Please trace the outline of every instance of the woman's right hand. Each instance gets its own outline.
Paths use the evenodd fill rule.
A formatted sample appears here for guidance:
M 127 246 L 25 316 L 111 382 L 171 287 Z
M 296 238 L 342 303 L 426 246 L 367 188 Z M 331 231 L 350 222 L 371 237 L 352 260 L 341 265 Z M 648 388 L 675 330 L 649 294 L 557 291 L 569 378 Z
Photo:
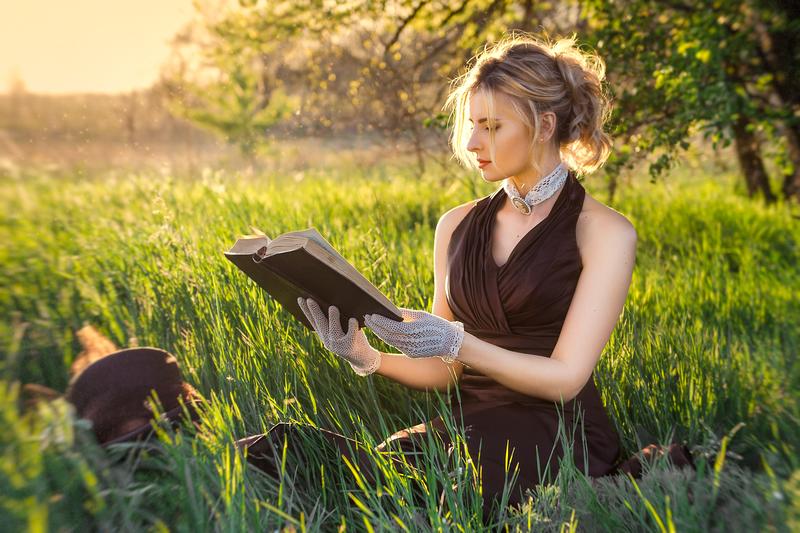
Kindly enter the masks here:
M 356 374 L 364 376 L 374 373 L 380 365 L 381 359 L 381 353 L 370 345 L 365 334 L 359 327 L 356 319 L 351 317 L 348 321 L 348 332 L 343 332 L 340 323 L 340 314 L 337 306 L 330 306 L 327 317 L 315 300 L 299 297 L 297 301 L 301 309 L 313 327 L 324 346 L 329 350 L 348 361 Z

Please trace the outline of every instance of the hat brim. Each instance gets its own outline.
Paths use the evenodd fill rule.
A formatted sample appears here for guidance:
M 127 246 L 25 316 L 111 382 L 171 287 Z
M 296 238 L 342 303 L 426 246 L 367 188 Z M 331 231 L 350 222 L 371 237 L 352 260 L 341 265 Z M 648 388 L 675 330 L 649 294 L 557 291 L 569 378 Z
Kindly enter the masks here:
M 181 422 L 184 406 L 180 406 L 163 413 L 158 417 L 130 432 L 101 443 L 103 447 L 116 444 L 134 442 L 147 440 L 153 436 L 154 430 L 153 424 L 154 420 L 158 424 L 166 423 L 175 428 Z M 193 424 L 197 427 L 199 420 L 199 412 L 197 406 L 203 402 L 201 398 L 197 397 L 185 403 L 185 407 L 189 413 L 190 419 Z

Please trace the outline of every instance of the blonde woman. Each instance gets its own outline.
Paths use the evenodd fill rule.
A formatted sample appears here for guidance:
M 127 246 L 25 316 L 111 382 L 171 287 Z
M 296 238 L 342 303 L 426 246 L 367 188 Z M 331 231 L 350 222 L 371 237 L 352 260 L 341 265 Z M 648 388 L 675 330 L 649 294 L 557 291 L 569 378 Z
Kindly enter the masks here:
M 463 426 L 472 457 L 480 459 L 484 497 L 487 508 L 504 489 L 506 451 L 513 452 L 511 467 L 520 467 L 510 503 L 521 502 L 523 490 L 554 477 L 564 452 L 558 438 L 559 416 L 563 416 L 567 433 L 574 434 L 573 459 L 593 477 L 613 473 L 620 461 L 620 443 L 595 387 L 593 370 L 623 310 L 634 266 L 637 234 L 627 218 L 588 195 L 577 178 L 602 166 L 613 144 L 603 129 L 610 107 L 603 90 L 604 64 L 600 57 L 578 50 L 573 37 L 552 42 L 529 35 L 515 35 L 485 49 L 454 86 L 447 103 L 453 115 L 452 149 L 464 164 L 479 171 L 483 180 L 500 185 L 493 194 L 453 208 L 442 215 L 436 227 L 434 247 L 435 292 L 432 311 L 402 309 L 403 322 L 375 315 L 365 317 L 367 326 L 400 354 L 383 353 L 371 347 L 353 318 L 347 332 L 340 331 L 338 308 L 321 309 L 313 300 L 299 300 L 325 347 L 345 358 L 359 375 L 376 373 L 416 389 L 460 390 L 460 404 L 453 399 L 453 413 Z M 388 441 L 410 442 L 422 432 L 443 429 L 440 419 L 394 434 Z

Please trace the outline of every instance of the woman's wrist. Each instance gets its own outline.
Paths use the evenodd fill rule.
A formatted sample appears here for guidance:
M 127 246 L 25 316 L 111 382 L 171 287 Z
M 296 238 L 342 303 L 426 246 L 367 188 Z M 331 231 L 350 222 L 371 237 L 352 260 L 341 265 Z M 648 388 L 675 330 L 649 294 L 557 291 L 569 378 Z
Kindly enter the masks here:
M 382 352 L 378 351 L 377 349 L 371 348 L 371 353 L 373 353 L 375 357 L 371 357 L 367 365 L 363 366 L 357 366 L 350 362 L 351 367 L 356 374 L 363 377 L 373 374 L 378 370 L 381 364 L 383 356 Z
M 408 357 L 401 353 L 396 353 L 384 352 L 378 351 L 379 355 L 378 360 L 379 361 L 378 366 L 375 371 L 377 374 L 386 376 L 387 366 L 391 364 L 392 360 L 393 360 L 399 357 L 406 359 L 408 359 Z
M 459 321 L 449 321 L 455 328 L 455 337 L 450 345 L 447 353 L 440 356 L 442 360 L 447 363 L 453 363 L 459 356 L 465 335 L 463 323 Z
M 414 360 L 402 353 L 396 353 L 382 352 L 373 348 L 376 354 L 374 358 L 370 360 L 369 366 L 358 368 L 351 363 L 351 367 L 353 367 L 354 372 L 361 376 L 366 376 L 375 373 L 381 375 L 385 375 L 383 371 L 384 363 L 388 360 L 400 358 L 404 360 Z
M 458 353 L 457 360 L 461 363 L 467 366 L 472 366 L 470 365 L 472 355 L 475 351 L 474 346 L 474 342 L 478 339 L 466 331 L 465 330 Z

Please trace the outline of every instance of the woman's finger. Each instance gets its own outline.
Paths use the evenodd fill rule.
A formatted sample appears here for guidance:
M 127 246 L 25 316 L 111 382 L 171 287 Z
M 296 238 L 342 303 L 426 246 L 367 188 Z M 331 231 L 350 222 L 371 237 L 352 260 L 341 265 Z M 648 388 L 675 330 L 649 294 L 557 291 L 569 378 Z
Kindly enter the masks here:
M 329 334 L 328 327 L 328 320 L 318 303 L 314 300 L 309 298 L 307 302 L 308 307 L 314 317 L 318 330 L 323 338 L 327 338 Z
M 378 326 L 372 325 L 366 324 L 371 328 L 375 335 L 388 344 L 399 348 L 410 340 L 409 336 L 390 330 L 386 330 Z
M 382 315 L 373 314 L 365 316 L 365 322 L 371 329 L 380 331 L 386 334 L 396 336 L 407 336 L 409 332 L 408 328 L 401 322 L 395 321 L 382 316 Z
M 347 336 L 349 337 L 353 335 L 358 329 L 358 321 L 354 318 L 349 318 L 348 323 L 348 327 Z
M 313 323 L 312 317 L 310 312 L 307 306 L 305 301 L 302 297 L 298 297 L 297 302 L 301 310 L 308 320 Z
M 365 315 L 365 322 L 369 321 L 368 322 L 382 329 L 387 329 L 392 321 L 381 315 L 377 314 L 372 314 L 370 315 Z
M 404 308 L 400 308 L 401 312 L 401 317 L 403 318 L 403 322 L 409 322 L 418 319 L 420 314 L 418 311 Z
M 315 332 L 318 332 L 318 328 L 317 328 L 315 320 L 307 305 L 305 301 L 302 297 L 298 297 L 297 301 L 300 308 L 303 313 L 311 325 Z
M 371 329 L 374 333 L 380 337 L 383 332 L 385 331 L 383 326 L 371 315 L 365 315 L 364 320 L 365 325 Z
M 330 305 L 328 311 L 328 330 L 332 339 L 340 339 L 344 336 L 344 332 L 342 329 L 340 321 L 340 312 L 336 306 Z

